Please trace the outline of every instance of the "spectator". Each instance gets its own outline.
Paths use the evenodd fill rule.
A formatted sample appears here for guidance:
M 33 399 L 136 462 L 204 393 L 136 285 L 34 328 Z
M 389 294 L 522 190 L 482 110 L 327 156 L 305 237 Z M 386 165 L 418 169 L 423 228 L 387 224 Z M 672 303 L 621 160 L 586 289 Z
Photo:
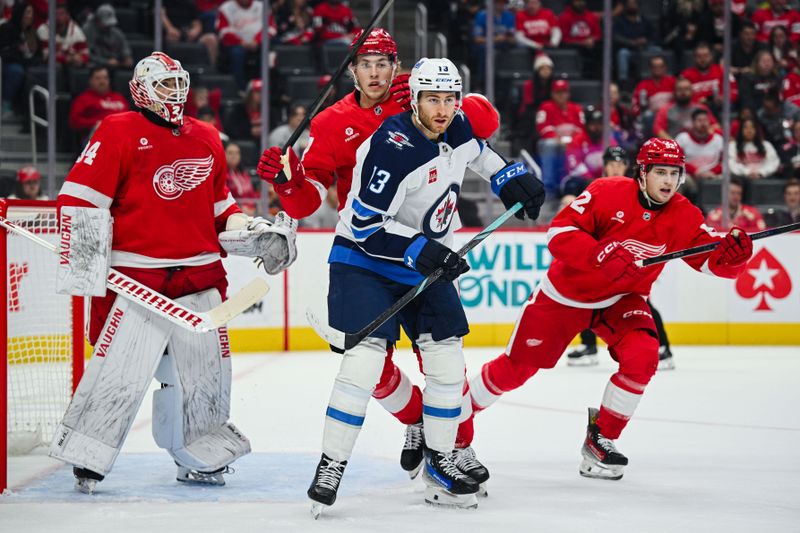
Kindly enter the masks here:
M 313 8 L 312 24 L 316 41 L 322 43 L 336 43 L 348 46 L 360 29 L 359 24 L 351 9 L 340 0 L 324 0 Z
M 766 229 L 766 225 L 761 214 L 757 208 L 742 203 L 744 183 L 740 178 L 733 176 L 730 180 L 728 191 L 728 198 L 730 222 L 731 226 L 737 226 L 749 233 L 759 231 Z M 721 206 L 710 211 L 706 218 L 707 225 L 719 231 L 725 231 L 730 228 L 723 228 L 723 216 Z
M 336 102 L 338 99 L 337 88 L 335 84 L 327 96 L 327 97 L 321 105 L 318 112 L 320 112 L 324 109 Z M 317 81 L 317 91 L 321 94 L 325 88 L 332 78 L 331 74 L 322 74 Z
M 756 120 L 757 125 L 758 124 L 755 113 L 752 108 L 746 107 L 742 107 L 739 111 L 737 117 L 732 119 L 730 124 L 729 139 L 735 139 L 738 134 L 740 127 L 741 123 L 746 119 L 751 119 Z
M 494 46 L 496 51 L 501 51 L 509 48 L 514 44 L 515 21 L 514 13 L 506 9 L 506 0 L 495 0 L 494 5 L 495 10 L 494 17 Z M 485 64 L 487 33 L 487 15 L 485 9 L 478 12 L 474 20 L 473 31 L 473 42 L 472 55 L 477 64 L 478 79 L 485 82 Z
M 66 4 L 63 0 L 59 0 L 55 12 L 56 32 L 55 40 L 56 50 L 56 62 L 69 67 L 85 67 L 89 60 L 89 52 L 86 37 L 79 25 L 72 20 Z M 43 24 L 36 30 L 45 61 L 49 51 L 49 29 L 47 24 Z
M 681 132 L 690 129 L 692 122 L 692 113 L 699 108 L 711 113 L 706 105 L 692 103 L 692 87 L 690 82 L 684 78 L 676 79 L 673 95 L 673 102 L 659 109 L 654 119 L 653 131 L 656 136 L 666 139 L 673 139 Z M 718 129 L 718 124 L 712 115 L 711 121 Z
M 697 22 L 704 12 L 705 2 L 701 0 L 667 0 L 662 3 L 662 13 L 660 18 L 662 41 L 662 46 L 673 51 L 676 68 L 676 73 L 684 68 L 684 50 L 693 49 L 698 42 L 697 36 L 698 30 Z
M 218 130 L 223 131 L 220 113 L 222 93 L 221 89 L 217 88 L 210 90 L 204 86 L 200 85 L 195 87 L 190 87 L 185 106 L 185 114 L 194 117 L 198 117 L 198 110 L 204 107 L 210 107 L 214 115 L 215 119 L 213 124 Z
M 42 192 L 41 185 L 41 173 L 32 165 L 20 167 L 17 173 L 17 185 L 16 192 L 8 196 L 9 199 L 38 200 L 48 200 L 48 197 Z
M 604 144 L 602 136 L 603 130 L 603 115 L 601 110 L 593 106 L 588 106 L 585 115 L 586 120 L 585 133 L 576 135 L 566 149 L 566 161 L 567 175 L 561 182 L 560 191 L 563 195 L 568 191 L 573 191 L 577 189 L 583 189 L 593 180 L 603 176 L 604 160 L 603 162 Z M 613 138 L 609 144 L 614 145 Z
M 522 87 L 519 101 L 520 105 L 512 122 L 512 136 L 517 139 L 531 139 L 530 133 L 535 130 L 535 114 L 543 102 L 551 98 L 551 86 L 553 81 L 554 63 L 545 53 L 540 53 L 535 56 L 533 63 L 533 77 L 525 81 Z
M 617 78 L 624 89 L 628 90 L 632 88 L 629 84 L 629 76 L 631 60 L 636 59 L 638 65 L 638 58 L 641 52 L 660 52 L 661 50 L 654 42 L 655 33 L 648 20 L 641 16 L 638 0 L 623 0 L 623 13 L 613 19 L 613 43 L 616 50 Z
M 243 101 L 235 107 L 232 113 L 231 124 L 227 126 L 227 132 L 233 139 L 255 139 L 260 140 L 262 123 L 261 118 L 261 106 L 263 82 L 259 79 L 255 79 L 248 83 Z
M 721 109 L 723 101 L 723 71 L 720 65 L 713 63 L 713 54 L 708 44 L 702 43 L 696 46 L 693 53 L 694 65 L 686 69 L 681 73 L 681 77 L 688 79 L 692 85 L 692 102 L 701 103 L 712 109 Z M 730 84 L 731 102 L 736 102 L 738 94 L 735 79 L 731 76 Z
M 719 133 L 712 130 L 709 111 L 701 109 L 696 109 L 691 113 L 692 125 L 689 131 L 678 134 L 675 139 L 684 151 L 686 159 L 685 169 L 687 176 L 688 190 L 693 192 L 694 188 L 689 182 L 689 178 L 696 181 L 720 178 L 722 171 L 722 159 L 724 151 L 723 138 Z
M 764 140 L 758 125 L 754 119 L 744 119 L 741 123 L 736 139 L 729 142 L 728 153 L 729 167 L 732 174 L 745 178 L 756 179 L 772 177 L 777 171 L 780 165 L 780 160 L 776 151 L 772 144 Z
M 543 179 L 546 188 L 551 194 L 557 192 L 563 172 L 564 158 L 564 150 L 576 136 L 584 134 L 584 115 L 581 106 L 570 101 L 570 89 L 567 80 L 559 79 L 552 82 L 552 98 L 542 103 L 536 114 L 536 130 L 538 134 L 537 150 L 540 157 Z
M 83 29 L 87 39 L 91 64 L 99 66 L 105 66 L 111 69 L 120 68 L 131 68 L 133 64 L 132 52 L 124 33 L 116 27 L 117 21 L 114 9 L 110 4 L 104 4 L 99 6 L 94 14 L 87 22 Z
M 757 38 L 760 42 L 765 43 L 769 41 L 770 34 L 773 28 L 777 26 L 784 27 L 789 34 L 790 40 L 794 43 L 800 42 L 800 13 L 786 6 L 786 0 L 768 0 L 769 6 L 760 8 L 753 13 L 751 19 L 758 29 Z
M 205 32 L 200 17 L 200 12 L 194 0 L 172 0 L 165 2 L 161 11 L 161 19 L 164 30 L 164 35 L 167 42 L 182 42 L 193 43 L 198 42 L 204 45 L 207 50 L 210 66 L 216 66 L 218 50 L 218 37 L 212 32 Z
M 788 178 L 800 179 L 800 120 L 792 122 L 791 130 L 792 136 L 781 148 L 782 174 Z
M 749 21 L 744 21 L 741 27 L 738 38 L 733 44 L 731 55 L 731 73 L 738 78 L 742 75 L 752 74 L 753 70 L 752 66 L 757 52 L 763 48 L 763 45 L 756 40 L 756 29 L 754 24 Z
M 764 96 L 762 102 L 762 107 L 756 111 L 757 118 L 763 129 L 765 139 L 766 139 L 775 146 L 781 146 L 787 137 L 785 129 L 784 120 L 781 103 L 778 94 L 773 92 Z
M 785 183 L 783 190 L 784 207 L 780 209 L 769 209 L 765 214 L 764 218 L 767 226 L 772 227 L 800 222 L 800 181 L 793 179 Z
M 659 109 L 664 108 L 672 102 L 676 80 L 673 76 L 669 75 L 666 61 L 663 55 L 656 55 L 649 58 L 650 77 L 641 80 L 633 90 L 631 111 L 635 117 L 639 117 L 642 123 L 645 138 L 650 138 L 652 131 L 654 118 Z
M 223 0 L 196 0 L 195 2 L 199 13 L 198 15 L 202 25 L 202 33 L 215 33 L 216 29 L 216 21 L 218 14 L 218 9 Z
M 338 198 L 335 186 L 331 186 L 328 190 L 325 198 L 320 207 L 311 215 L 300 220 L 300 227 L 313 228 L 335 228 L 339 220 L 338 203 Z
M 626 176 L 629 164 L 627 151 L 618 146 L 609 146 L 603 153 L 602 159 L 603 163 L 603 176 Z
M 634 116 L 630 108 L 623 104 L 620 98 L 620 90 L 616 83 L 609 84 L 609 96 L 611 113 L 610 116 L 610 121 L 613 137 L 617 143 L 632 149 L 635 142 L 636 133 L 634 122 Z
M 752 68 L 753 73 L 742 77 L 743 82 L 741 91 L 740 102 L 742 106 L 757 109 L 762 107 L 764 97 L 770 93 L 776 93 L 780 90 L 781 84 L 781 80 L 775 60 L 771 53 L 767 50 L 760 50 L 756 55 Z
M 559 17 L 559 25 L 562 35 L 562 46 L 579 50 L 583 60 L 583 75 L 587 78 L 597 78 L 602 65 L 601 58 L 601 49 L 599 45 L 602 36 L 600 22 L 597 16 L 586 8 L 586 0 L 570 0 L 569 4 L 565 7 Z
M 230 137 L 219 128 L 217 119 L 217 115 L 214 110 L 209 105 L 198 108 L 196 118 L 201 121 L 209 124 L 215 128 L 218 132 L 221 143 L 224 145 L 230 141 Z
M 269 138 L 269 145 L 274 146 L 283 146 L 289 139 L 293 133 L 306 116 L 307 112 L 305 106 L 299 105 L 292 105 L 290 109 L 287 123 L 280 125 L 271 132 Z M 300 158 L 308 145 L 309 139 L 309 131 L 307 127 L 292 147 Z
M 708 0 L 708 8 L 703 10 L 697 20 L 697 42 L 704 42 L 710 45 L 715 56 L 720 57 L 723 51 L 724 26 L 724 8 L 725 0 Z M 731 20 L 731 31 L 732 35 L 738 35 L 741 28 L 742 20 L 734 13 L 732 13 Z
M 311 43 L 315 34 L 312 29 L 313 10 L 308 6 L 307 0 L 283 0 L 279 3 L 272 3 L 273 11 L 275 18 L 277 30 L 277 37 L 280 42 L 285 44 L 300 45 Z
M 220 7 L 218 11 L 217 30 L 221 45 L 221 54 L 227 60 L 228 66 L 240 90 L 244 90 L 247 86 L 246 69 L 248 62 L 257 64 L 260 59 L 260 46 L 262 35 L 262 19 L 263 5 L 261 0 L 226 0 Z M 271 25 L 268 31 L 270 37 L 274 37 L 276 29 Z
M 798 64 L 798 56 L 795 48 L 789 39 L 786 28 L 780 26 L 776 26 L 771 30 L 769 41 L 767 47 L 777 61 L 779 70 L 784 74 L 792 70 Z
M 241 164 L 241 151 L 239 146 L 234 143 L 228 143 L 225 150 L 227 165 L 227 185 L 232 195 L 239 205 L 243 212 L 249 216 L 255 216 L 257 209 L 257 203 L 259 199 L 259 194 L 255 190 L 249 173 L 242 169 Z
M 113 114 L 126 111 L 130 108 L 127 99 L 121 94 L 111 90 L 109 71 L 105 66 L 95 66 L 90 70 L 88 84 L 88 88 L 73 100 L 70 108 L 69 121 L 69 128 L 76 133 L 79 141 L 82 146 L 102 119 Z
M 549 9 L 542 7 L 541 0 L 528 0 L 524 9 L 516 13 L 515 20 L 515 40 L 522 46 L 526 46 L 535 50 L 541 50 L 545 47 L 558 47 L 561 41 L 561 33 L 556 15 Z
M 2 108 L 1 112 L 5 115 L 10 113 L 14 108 L 21 109 L 22 105 L 21 98 L 27 67 L 39 63 L 42 57 L 42 50 L 34 26 L 34 9 L 28 2 L 20 2 L 13 7 L 11 18 L 7 23 L 0 25 L 0 57 L 2 61 Z

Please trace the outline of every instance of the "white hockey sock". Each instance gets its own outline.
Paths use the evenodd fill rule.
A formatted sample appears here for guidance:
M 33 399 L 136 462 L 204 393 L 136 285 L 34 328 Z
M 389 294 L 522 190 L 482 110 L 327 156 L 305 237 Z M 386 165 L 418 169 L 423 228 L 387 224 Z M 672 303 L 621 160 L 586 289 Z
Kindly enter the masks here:
M 613 376 L 609 381 L 603 395 L 602 403 L 602 407 L 617 418 L 627 421 L 632 417 L 642 397 L 645 386 L 629 379 L 618 373 Z M 613 382 L 616 379 L 624 382 L 627 387 L 636 391 L 626 390 Z
M 469 382 L 469 391 L 472 403 L 481 409 L 486 409 L 501 398 L 502 393 L 499 390 L 487 383 L 488 378 L 484 376 L 484 372 L 473 377 Z
M 368 403 L 371 396 L 370 392 L 349 384 L 341 382 L 337 377 L 334 384 L 326 414 L 323 436 L 323 443 L 322 450 L 324 454 L 339 462 L 349 460 L 353 448 L 364 421 Z
M 390 413 L 395 414 L 407 407 L 412 397 L 412 385 L 407 375 L 395 367 L 395 371 L 389 382 L 382 387 L 377 389 L 373 392 L 373 396 L 378 401 L 380 405 Z
M 432 449 L 447 454 L 453 450 L 461 411 L 463 382 L 455 384 L 439 384 L 429 380 L 423 392 L 423 422 L 425 429 L 425 435 L 426 445 Z

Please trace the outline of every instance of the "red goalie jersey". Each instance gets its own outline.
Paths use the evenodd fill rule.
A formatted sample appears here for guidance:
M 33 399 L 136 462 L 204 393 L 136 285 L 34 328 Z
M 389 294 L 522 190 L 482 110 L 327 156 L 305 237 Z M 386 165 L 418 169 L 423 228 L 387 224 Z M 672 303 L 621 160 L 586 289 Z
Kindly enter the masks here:
M 596 250 L 600 242 L 618 241 L 639 260 L 698 245 L 719 241 L 724 237 L 705 225 L 702 212 L 679 193 L 663 205 L 650 208 L 640 192 L 637 181 L 626 177 L 611 177 L 593 181 L 581 195 L 555 217 L 548 232 L 548 246 L 553 256 L 553 261 L 540 287 L 548 297 L 562 304 L 580 308 L 603 308 L 611 305 L 630 292 L 648 297 L 653 283 L 664 268 L 665 263 L 646 267 L 648 275 L 629 281 L 625 279 L 611 283 L 597 267 Z M 684 259 L 688 264 L 699 271 L 730 278 L 736 277 L 742 268 L 723 267 L 715 263 L 712 252 Z

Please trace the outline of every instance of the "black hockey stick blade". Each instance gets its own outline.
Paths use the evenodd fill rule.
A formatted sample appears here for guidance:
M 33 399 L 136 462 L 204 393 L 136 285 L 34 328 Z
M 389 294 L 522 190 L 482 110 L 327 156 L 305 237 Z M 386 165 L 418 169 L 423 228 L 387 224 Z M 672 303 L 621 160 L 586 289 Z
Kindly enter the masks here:
M 322 323 L 310 308 L 306 310 L 306 316 L 310 324 L 317 334 L 331 345 L 341 350 L 350 350 L 371 334 L 403 308 L 430 285 L 441 277 L 444 269 L 439 268 L 406 293 L 390 307 L 356 333 L 348 333 L 342 332 Z M 475 236 L 458 250 L 458 256 L 463 257 L 522 208 L 522 204 L 518 202 Z
M 680 250 L 650 258 L 635 261 L 635 264 L 640 267 L 644 267 L 669 261 L 675 259 L 693 256 L 708 252 L 714 250 L 720 242 L 716 242 Z M 750 234 L 751 240 L 756 240 L 791 232 L 796 230 L 800 230 L 800 222 L 797 222 L 785 225 Z

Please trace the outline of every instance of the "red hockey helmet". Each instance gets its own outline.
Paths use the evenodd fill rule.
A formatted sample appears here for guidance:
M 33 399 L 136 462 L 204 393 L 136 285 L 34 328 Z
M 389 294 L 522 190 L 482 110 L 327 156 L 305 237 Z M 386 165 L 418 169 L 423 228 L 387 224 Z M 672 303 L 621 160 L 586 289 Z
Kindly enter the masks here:
M 636 161 L 637 165 L 663 165 L 678 166 L 683 170 L 685 162 L 685 155 L 681 147 L 676 141 L 669 139 L 664 139 L 653 137 L 644 143 L 639 152 Z
M 375 28 L 370 33 L 362 45 L 357 51 L 356 56 L 363 55 L 387 55 L 394 62 L 397 55 L 397 47 L 396 43 L 389 33 L 385 29 L 379 28 Z M 351 48 L 354 46 L 363 33 L 363 30 L 359 30 L 351 44 Z

